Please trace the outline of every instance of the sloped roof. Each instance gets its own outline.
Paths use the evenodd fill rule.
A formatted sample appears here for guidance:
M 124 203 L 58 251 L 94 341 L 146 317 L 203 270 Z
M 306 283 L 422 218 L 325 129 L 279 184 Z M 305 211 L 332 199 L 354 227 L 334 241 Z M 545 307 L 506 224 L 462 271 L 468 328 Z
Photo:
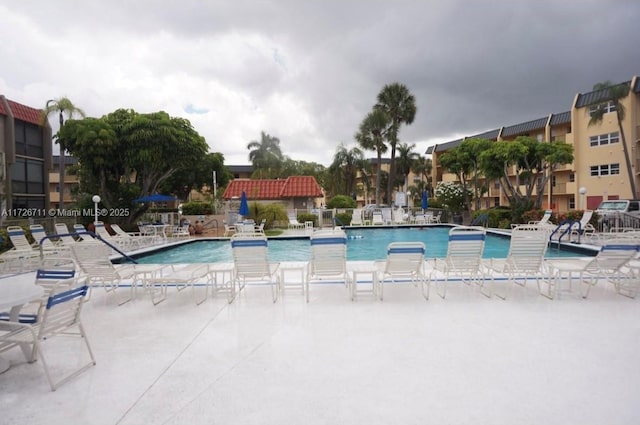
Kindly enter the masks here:
M 553 126 L 555 125 L 571 123 L 571 111 L 566 111 L 561 113 L 553 114 L 550 121 L 550 125 Z
M 610 92 L 609 87 L 597 90 L 582 94 L 579 94 L 576 103 L 576 108 L 579 108 L 601 103 L 610 100 Z M 627 81 L 614 86 L 630 86 L 631 81 Z
M 276 200 L 297 197 L 312 198 L 324 196 L 320 187 L 313 176 L 291 176 L 286 179 L 276 180 L 234 179 L 228 185 L 223 195 L 223 199 L 230 199 L 236 197 L 240 197 L 244 190 L 249 200 Z
M 10 110 L 13 115 L 14 119 L 19 120 L 41 126 L 41 110 L 30 107 L 8 99 L 5 100 L 9 106 Z M 0 101 L 0 114 L 8 115 L 8 111 L 6 111 L 4 107 Z
M 544 129 L 548 120 L 548 117 L 543 117 L 541 118 L 522 123 L 510 126 L 508 126 L 503 129 L 502 136 L 505 137 L 516 135 L 524 134 L 534 130 Z

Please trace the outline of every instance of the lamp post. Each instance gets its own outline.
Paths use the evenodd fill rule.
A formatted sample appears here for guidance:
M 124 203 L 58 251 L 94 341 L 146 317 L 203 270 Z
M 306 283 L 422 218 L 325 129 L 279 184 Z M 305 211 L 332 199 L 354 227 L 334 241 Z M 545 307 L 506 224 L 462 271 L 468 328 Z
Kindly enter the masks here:
M 585 209 L 584 199 L 587 192 L 587 189 L 584 187 L 580 187 L 579 189 L 579 193 L 581 196 L 581 206 L 580 204 L 581 210 L 583 210 Z
M 92 198 L 93 203 L 94 201 L 94 226 L 97 225 L 98 219 L 98 205 L 101 200 L 101 199 L 99 195 L 94 195 Z

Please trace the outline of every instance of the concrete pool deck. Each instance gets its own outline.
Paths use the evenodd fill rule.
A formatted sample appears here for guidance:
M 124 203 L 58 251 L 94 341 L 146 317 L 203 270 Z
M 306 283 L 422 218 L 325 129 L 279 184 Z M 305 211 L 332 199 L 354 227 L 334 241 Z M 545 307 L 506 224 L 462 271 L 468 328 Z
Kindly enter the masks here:
M 0 423 L 25 425 L 108 424 L 458 424 L 640 424 L 638 353 L 640 349 L 640 303 L 617 295 L 610 284 L 600 282 L 585 301 L 577 293 L 566 293 L 554 302 L 540 296 L 534 285 L 513 288 L 507 301 L 485 298 L 473 287 L 453 283 L 444 301 L 434 293 L 426 302 L 419 289 L 409 284 L 386 284 L 383 303 L 365 295 L 352 302 L 343 284 L 312 284 L 309 304 L 298 290 L 290 290 L 273 304 L 268 286 L 248 286 L 231 305 L 221 294 L 196 307 L 189 291 L 170 290 L 167 300 L 155 307 L 144 292 L 128 303 L 117 307 L 112 297 L 97 287 L 83 311 L 83 320 L 98 364 L 51 393 L 40 363 L 27 364 L 18 348 L 2 353 L 13 365 L 0 376 Z M 60 371 L 81 352 L 52 340 L 47 352 L 51 371 Z

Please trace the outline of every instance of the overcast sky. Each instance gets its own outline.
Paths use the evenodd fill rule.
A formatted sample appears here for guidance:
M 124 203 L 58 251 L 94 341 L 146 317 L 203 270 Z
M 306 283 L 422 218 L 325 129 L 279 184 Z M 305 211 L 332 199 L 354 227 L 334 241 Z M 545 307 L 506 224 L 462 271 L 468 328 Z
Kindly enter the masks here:
M 413 125 L 401 128 L 400 142 L 416 143 L 416 151 L 423 153 L 429 145 L 569 110 L 577 92 L 589 92 L 594 84 L 603 81 L 622 82 L 640 74 L 640 2 L 632 0 L 391 1 L 360 0 L 312 1 L 101 0 L 67 1 L 22 0 L 0 3 L 0 95 L 40 109 L 48 99 L 67 96 L 90 116 L 98 117 L 123 107 L 142 112 L 162 111 L 189 119 L 213 150 L 224 154 L 226 164 L 249 164 L 247 144 L 265 132 L 280 139 L 283 153 L 291 158 L 329 164 L 339 143 L 355 147 L 354 134 L 384 85 L 395 82 L 405 84 L 416 98 L 417 112 Z

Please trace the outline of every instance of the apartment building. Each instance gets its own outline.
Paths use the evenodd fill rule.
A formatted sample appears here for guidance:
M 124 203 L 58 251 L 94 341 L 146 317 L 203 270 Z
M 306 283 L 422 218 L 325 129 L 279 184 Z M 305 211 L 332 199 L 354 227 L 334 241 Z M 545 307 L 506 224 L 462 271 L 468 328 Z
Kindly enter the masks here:
M 5 217 L 10 216 L 19 211 L 42 211 L 49 208 L 50 203 L 49 194 L 49 176 L 48 171 L 51 167 L 52 147 L 52 131 L 47 119 L 42 120 L 42 110 L 18 103 L 0 95 L 0 190 L 1 206 Z
M 76 201 L 72 193 L 79 187 L 79 181 L 77 175 L 73 174 L 68 171 L 69 167 L 73 166 L 77 164 L 77 159 L 71 156 L 65 155 L 64 159 L 65 163 L 65 176 L 63 185 L 58 184 L 60 180 L 59 169 L 59 155 L 53 155 L 52 167 L 49 173 L 49 193 L 51 205 L 57 208 L 60 204 L 60 197 L 62 196 L 65 209 L 75 204 Z
M 510 141 L 521 135 L 536 138 L 539 142 L 564 141 L 574 147 L 574 163 L 558 167 L 544 190 L 545 199 L 543 209 L 553 208 L 557 213 L 575 209 L 595 209 L 603 199 L 636 199 L 640 197 L 637 189 L 640 185 L 640 77 L 634 76 L 631 80 L 618 84 L 629 88 L 629 94 L 619 101 L 624 109 L 624 118 L 619 126 L 614 104 L 608 101 L 609 88 L 576 94 L 570 110 L 545 116 L 522 123 L 501 127 L 468 137 L 499 141 Z M 438 160 L 443 153 L 461 144 L 465 138 L 429 147 L 426 153 L 432 156 L 432 177 L 434 182 L 458 180 L 456 176 L 441 166 Z M 508 206 L 508 200 L 503 194 L 497 181 L 482 182 L 488 189 L 481 199 L 481 207 Z M 589 124 L 593 113 L 600 104 L 606 104 L 606 112 L 601 122 Z M 623 133 L 630 159 L 630 168 L 627 164 L 621 135 Z M 635 183 L 636 193 L 632 192 L 629 175 Z

